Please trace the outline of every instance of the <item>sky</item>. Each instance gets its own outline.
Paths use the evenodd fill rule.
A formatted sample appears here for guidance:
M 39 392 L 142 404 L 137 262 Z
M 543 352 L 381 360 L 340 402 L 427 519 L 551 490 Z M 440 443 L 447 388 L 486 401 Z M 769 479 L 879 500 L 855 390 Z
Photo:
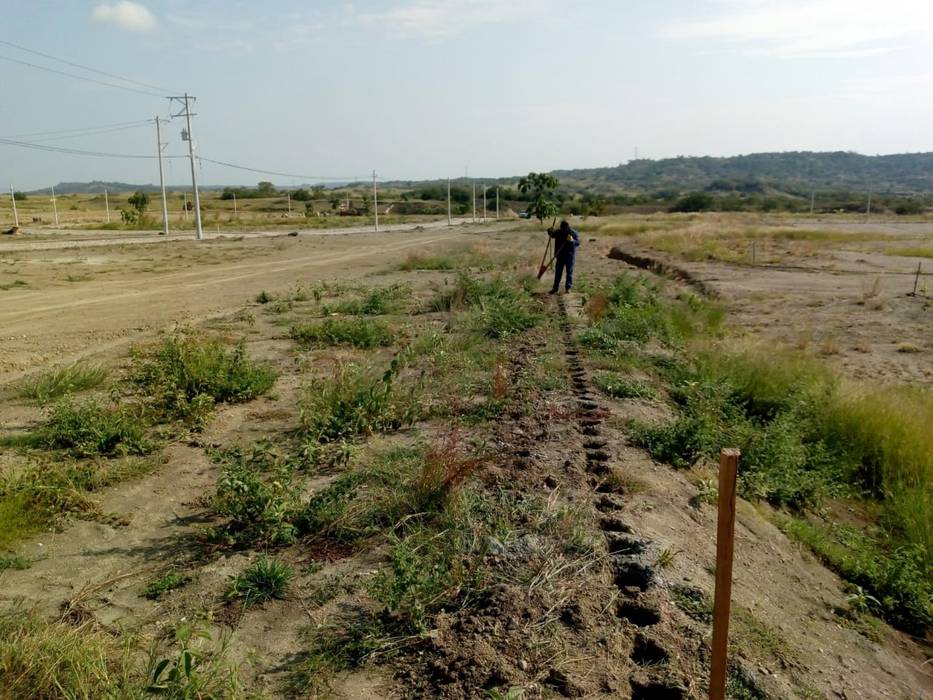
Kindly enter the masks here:
M 618 165 L 635 157 L 652 158 L 794 150 L 849 150 L 869 154 L 933 151 L 933 4 L 927 0 L 540 0 L 108 0 L 0 0 L 0 138 L 82 151 L 155 156 L 155 119 L 179 112 L 164 96 L 186 92 L 197 97 L 193 127 L 202 184 L 252 184 L 265 178 L 285 187 L 324 178 L 358 178 L 376 171 L 380 179 L 510 176 L 530 171 Z M 0 184 L 26 190 L 66 181 L 159 182 L 155 158 L 96 157 L 13 146 L 0 141 Z M 191 180 L 180 118 L 163 124 L 167 184 L 179 185 Z M 208 159 L 287 174 L 266 175 L 209 163 Z M 108 85 L 76 79 L 76 74 Z

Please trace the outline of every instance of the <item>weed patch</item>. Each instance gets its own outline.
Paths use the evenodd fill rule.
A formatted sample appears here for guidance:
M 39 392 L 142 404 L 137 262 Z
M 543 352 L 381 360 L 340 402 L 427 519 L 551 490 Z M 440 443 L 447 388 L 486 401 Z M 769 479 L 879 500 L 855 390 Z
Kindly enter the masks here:
M 242 342 L 231 351 L 221 341 L 208 339 L 189 333 L 179 333 L 168 338 L 156 349 L 148 353 L 136 352 L 131 378 L 138 387 L 154 399 L 156 405 L 166 416 L 188 419 L 197 424 L 204 421 L 216 402 L 236 403 L 250 400 L 266 392 L 274 383 L 277 373 L 272 367 L 252 360 L 248 355 Z
M 363 318 L 328 318 L 321 322 L 293 325 L 290 330 L 291 338 L 304 346 L 348 345 L 363 349 L 389 346 L 394 342 L 395 334 L 387 323 L 378 320 Z
M 621 399 L 632 398 L 652 399 L 657 398 L 657 392 L 646 383 L 632 379 L 621 373 L 611 372 L 598 373 L 594 378 L 595 386 L 608 396 Z
M 191 577 L 178 572 L 168 572 L 156 578 L 147 585 L 143 592 L 143 596 L 151 600 L 156 600 L 169 591 L 182 587 L 190 581 Z
M 107 407 L 92 399 L 80 401 L 64 399 L 54 406 L 46 423 L 31 436 L 31 441 L 45 448 L 65 450 L 77 457 L 114 456 L 133 454 L 146 454 L 152 447 L 145 437 L 146 425 L 138 412 L 125 407 L 115 408 Z

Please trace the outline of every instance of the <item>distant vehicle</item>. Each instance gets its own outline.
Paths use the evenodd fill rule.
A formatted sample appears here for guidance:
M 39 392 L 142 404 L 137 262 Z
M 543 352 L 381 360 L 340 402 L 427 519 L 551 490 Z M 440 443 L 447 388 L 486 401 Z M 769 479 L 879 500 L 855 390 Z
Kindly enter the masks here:
M 525 211 L 521 211 L 518 213 L 518 217 L 524 219 L 529 219 L 531 218 L 531 214 L 527 210 Z

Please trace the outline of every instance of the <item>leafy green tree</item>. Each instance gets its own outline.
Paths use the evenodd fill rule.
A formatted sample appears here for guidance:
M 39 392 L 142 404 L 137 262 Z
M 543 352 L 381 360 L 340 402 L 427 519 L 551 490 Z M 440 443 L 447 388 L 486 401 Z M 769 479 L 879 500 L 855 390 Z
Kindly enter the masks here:
M 709 210 L 713 208 L 714 200 L 710 194 L 703 192 L 694 192 L 686 195 L 677 201 L 670 209 L 671 212 L 699 212 Z
M 140 215 L 144 214 L 150 202 L 150 198 L 147 193 L 140 191 L 136 191 L 133 195 L 128 198 L 128 202 Z
M 306 218 L 311 218 L 315 213 L 314 205 L 312 201 L 307 201 L 305 204 L 305 214 Z
M 529 198 L 527 211 L 541 222 L 558 214 L 557 195 L 556 191 L 559 186 L 559 180 L 551 174 L 530 172 L 527 176 L 521 178 L 518 186 L 520 192 Z
M 291 193 L 291 199 L 298 201 L 309 201 L 313 198 L 311 194 L 306 188 L 299 188 Z
M 23 201 L 27 199 L 27 193 L 19 191 L 15 191 L 13 194 L 14 201 Z
M 336 210 L 341 206 L 342 198 L 338 195 L 333 195 L 330 199 L 331 209 Z
M 277 193 L 273 184 L 273 183 L 266 181 L 260 181 L 257 186 L 257 190 L 260 197 L 268 197 L 275 196 Z

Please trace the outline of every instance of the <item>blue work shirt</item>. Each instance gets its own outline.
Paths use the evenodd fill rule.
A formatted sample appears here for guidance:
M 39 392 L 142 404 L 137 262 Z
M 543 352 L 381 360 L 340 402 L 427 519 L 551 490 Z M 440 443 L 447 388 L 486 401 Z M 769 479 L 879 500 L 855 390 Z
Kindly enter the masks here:
M 572 259 L 575 255 L 576 250 L 580 243 L 579 232 L 572 228 L 566 236 L 560 228 L 549 232 L 550 237 L 555 240 L 555 257 L 559 256 L 564 259 Z

